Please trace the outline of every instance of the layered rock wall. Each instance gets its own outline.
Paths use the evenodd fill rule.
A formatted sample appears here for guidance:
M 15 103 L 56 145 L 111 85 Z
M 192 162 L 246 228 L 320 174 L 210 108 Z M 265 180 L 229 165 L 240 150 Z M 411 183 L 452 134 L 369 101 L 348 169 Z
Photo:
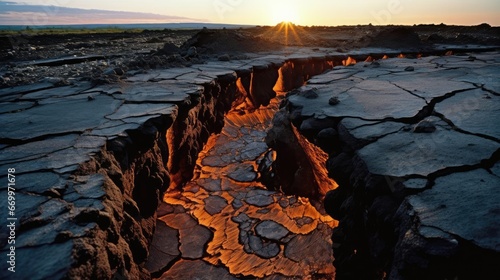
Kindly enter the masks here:
M 108 279 L 116 277 L 124 277 L 130 279 L 146 279 L 150 273 L 140 266 L 146 261 L 148 254 L 149 242 L 152 238 L 156 222 L 156 209 L 162 198 L 163 192 L 168 188 L 170 181 L 166 165 L 168 158 L 168 152 L 165 131 L 172 124 L 173 120 L 166 116 L 149 121 L 138 130 L 130 131 L 128 137 L 122 137 L 108 142 L 105 148 L 90 161 L 80 167 L 76 174 L 100 174 L 103 178 L 103 189 L 106 194 L 103 198 L 104 209 L 96 213 L 89 213 L 82 222 L 98 223 L 92 232 L 82 238 L 75 240 L 75 246 L 73 250 L 73 264 L 68 276 L 72 278 L 84 277 L 99 279 Z

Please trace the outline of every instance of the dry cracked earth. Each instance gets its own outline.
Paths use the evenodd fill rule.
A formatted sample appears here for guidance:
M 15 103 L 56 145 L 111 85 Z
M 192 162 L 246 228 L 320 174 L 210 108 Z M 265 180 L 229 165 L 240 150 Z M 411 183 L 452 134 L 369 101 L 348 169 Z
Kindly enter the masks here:
M 118 39 L 102 46 L 96 38 L 88 48 L 60 37 L 53 42 L 67 46 L 50 52 L 33 38 L 2 50 L 0 102 L 0 170 L 16 169 L 16 230 L 0 232 L 1 256 L 11 252 L 7 242 L 14 231 L 17 266 L 32 268 L 7 275 L 7 262 L 1 261 L 1 279 L 125 278 L 130 279 L 223 279 L 246 278 L 273 279 L 368 279 L 423 279 L 432 274 L 436 279 L 471 278 L 499 272 L 495 265 L 500 258 L 499 190 L 500 104 L 498 29 L 483 25 L 471 28 L 426 26 L 375 36 L 378 26 L 336 28 L 337 34 L 321 28 L 310 34 L 285 41 L 279 36 L 261 46 L 262 34 L 276 34 L 272 27 L 250 31 L 204 31 L 184 37 L 185 44 L 159 32 L 143 33 L 140 42 L 129 39 L 133 51 L 113 56 L 89 50 L 115 46 L 117 54 L 129 46 Z M 283 156 L 269 147 L 268 131 L 287 131 L 279 120 L 293 124 L 291 135 L 303 143 L 314 143 L 326 151 L 316 160 L 339 185 L 309 177 L 322 191 L 314 198 L 301 197 L 268 182 L 274 176 L 302 178 L 302 165 L 290 174 L 268 173 Z M 257 103 L 258 94 L 271 94 L 276 83 L 300 87 L 262 107 L 260 100 L 252 109 L 233 106 L 238 97 L 241 103 Z M 387 46 L 403 36 L 407 42 L 395 49 Z M 1 211 L 0 220 L 6 220 L 11 213 Z M 2 188 L 1 197 L 5 201 L 9 193 Z M 299 27 L 297 35 L 312 31 Z M 311 155 L 318 148 L 303 148 Z M 194 167 L 185 174 L 182 168 Z M 244 39 L 254 38 L 253 45 Z

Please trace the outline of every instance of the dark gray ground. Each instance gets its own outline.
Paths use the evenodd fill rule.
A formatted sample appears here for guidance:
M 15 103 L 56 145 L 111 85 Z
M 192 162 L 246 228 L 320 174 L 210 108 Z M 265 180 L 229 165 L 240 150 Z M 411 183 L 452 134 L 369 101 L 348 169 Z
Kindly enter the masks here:
M 335 48 L 339 51 L 344 52 L 363 47 L 382 47 L 412 49 L 416 51 L 432 48 L 434 44 L 473 45 L 500 45 L 500 28 L 483 25 L 468 27 L 463 26 L 423 25 L 407 27 L 355 26 L 331 27 L 311 27 L 291 26 L 259 27 L 247 29 L 229 30 L 154 30 L 137 33 L 127 32 L 120 33 L 70 34 L 52 35 L 24 33 L 0 36 L 0 88 L 17 85 L 34 83 L 43 80 L 66 84 L 76 80 L 90 80 L 94 82 L 114 82 L 138 71 L 157 68 L 187 66 L 211 59 L 244 59 L 248 53 L 282 50 L 291 46 L 317 48 Z M 285 36 L 287 28 L 289 36 Z

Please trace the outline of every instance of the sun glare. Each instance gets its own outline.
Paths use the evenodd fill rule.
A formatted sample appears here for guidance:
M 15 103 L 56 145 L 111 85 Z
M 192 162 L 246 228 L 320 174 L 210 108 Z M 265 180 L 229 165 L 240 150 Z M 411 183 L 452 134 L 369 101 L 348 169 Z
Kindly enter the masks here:
M 280 23 L 282 22 L 295 23 L 295 24 L 299 23 L 300 19 L 299 12 L 297 8 L 298 7 L 290 6 L 283 5 L 281 6 L 277 6 L 273 7 L 272 12 L 272 20 L 274 24 Z

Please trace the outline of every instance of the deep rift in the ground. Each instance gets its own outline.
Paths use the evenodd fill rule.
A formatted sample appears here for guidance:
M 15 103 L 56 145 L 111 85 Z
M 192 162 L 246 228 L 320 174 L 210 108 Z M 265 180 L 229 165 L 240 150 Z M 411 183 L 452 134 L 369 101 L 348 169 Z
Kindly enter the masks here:
M 224 114 L 243 91 L 258 107 L 274 95 L 272 88 L 278 77 L 278 68 L 288 91 L 302 85 L 305 80 L 334 66 L 367 60 L 354 66 L 336 68 L 290 96 L 290 119 L 302 134 L 330 146 L 329 171 L 341 186 L 326 206 L 332 216 L 341 220 L 333 235 L 336 275 L 354 267 L 357 272 L 390 272 L 393 279 L 475 279 L 492 272 L 498 276 L 498 181 L 500 177 L 498 119 L 498 47 L 468 45 L 465 52 L 495 50 L 491 53 L 412 60 L 373 60 L 403 54 L 441 55 L 460 46 L 438 44 L 429 50 L 416 48 L 390 50 L 376 43 L 372 48 L 346 51 L 334 44 L 312 47 L 290 47 L 285 50 L 241 56 L 230 54 L 206 58 L 201 51 L 208 46 L 194 46 L 173 55 L 164 54 L 167 45 L 147 56 L 141 52 L 132 59 L 92 56 L 62 49 L 71 57 L 41 62 L 12 63 L 1 65 L 0 114 L 0 168 L 16 168 L 17 198 L 16 258 L 18 267 L 30 267 L 17 272 L 16 279 L 150 279 L 150 273 L 143 267 L 149 255 L 158 214 L 165 221 L 158 224 L 157 236 L 168 244 L 158 250 L 167 260 L 162 264 L 151 263 L 164 259 L 150 257 L 148 266 L 165 267 L 153 275 L 172 279 L 193 278 L 196 271 L 219 278 L 243 277 L 245 268 L 259 273 L 274 266 L 266 263 L 291 261 L 290 270 L 303 268 L 303 273 L 319 278 L 329 276 L 293 259 L 307 259 L 307 251 L 297 252 L 296 244 L 307 247 L 306 239 L 323 231 L 302 216 L 313 217 L 318 211 L 301 200 L 263 189 L 257 182 L 243 191 L 242 178 L 255 177 L 249 170 L 255 160 L 247 160 L 245 167 L 214 171 L 217 163 L 203 164 L 211 173 L 226 172 L 212 181 L 202 171 L 183 193 L 171 193 L 156 213 L 158 200 L 172 181 L 190 179 L 198 154 L 210 134 L 222 129 Z M 1 256 L 9 253 L 6 231 L 0 231 Z M 383 35 L 374 41 L 386 42 L 403 41 L 398 30 L 391 39 Z M 34 46 L 23 43 L 15 52 L 32 53 Z M 6 279 L 6 262 L 0 262 L 0 279 Z M 268 278 L 284 278 L 284 273 L 273 270 Z M 446 43 L 431 33 L 427 41 Z M 129 44 L 116 43 L 122 48 L 136 52 Z M 224 234 L 215 226 L 220 222 L 227 228 Z M 307 228 L 313 229 L 309 235 L 296 233 Z M 7 220 L 7 211 L 0 211 L 0 220 Z M 227 40 L 218 40 L 217 45 L 227 45 Z M 365 34 L 355 27 L 352 34 Z M 166 134 L 173 131 L 177 133 L 172 139 Z M 256 159 L 264 153 L 255 151 Z M 8 194 L 3 188 L 0 198 Z M 214 162 L 227 162 L 225 157 Z M 480 42 L 471 37 L 471 44 Z M 274 220 L 283 214 L 283 221 Z M 0 179 L 6 181 L 5 172 Z
M 307 279 L 330 279 L 334 276 L 333 257 L 331 247 L 331 229 L 338 223 L 325 213 L 320 202 L 269 190 L 261 183 L 258 168 L 259 163 L 271 155 L 265 142 L 266 132 L 277 109 L 277 99 L 270 105 L 243 115 L 238 111 L 231 111 L 226 118 L 224 129 L 221 134 L 212 136 L 198 160 L 194 178 L 180 191 L 168 191 L 159 210 L 157 227 L 150 251 L 150 256 L 147 266 L 154 276 L 164 279 L 191 279 L 202 276 L 208 279 L 233 279 L 237 277 L 244 277 L 274 279 L 292 278 Z

